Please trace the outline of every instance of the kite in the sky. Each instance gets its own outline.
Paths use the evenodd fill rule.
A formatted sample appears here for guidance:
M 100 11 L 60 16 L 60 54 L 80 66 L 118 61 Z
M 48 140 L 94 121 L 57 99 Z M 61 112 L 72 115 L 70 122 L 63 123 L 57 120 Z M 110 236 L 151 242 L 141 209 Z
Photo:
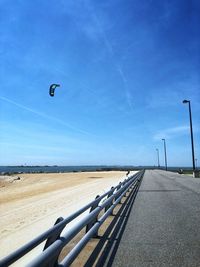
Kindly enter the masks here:
M 56 88 L 56 87 L 60 87 L 60 85 L 58 84 L 51 84 L 50 89 L 49 87 L 49 92 L 50 96 L 54 97 L 52 96 L 54 96 L 54 92 Z

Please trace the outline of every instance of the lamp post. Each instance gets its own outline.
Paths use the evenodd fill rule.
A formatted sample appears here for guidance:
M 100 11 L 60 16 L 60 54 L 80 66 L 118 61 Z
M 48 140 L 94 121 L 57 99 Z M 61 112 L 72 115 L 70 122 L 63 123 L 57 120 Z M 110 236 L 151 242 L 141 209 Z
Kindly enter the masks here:
M 166 142 L 164 138 L 161 140 L 164 142 L 164 146 L 165 160 L 165 168 L 167 172 L 167 157 L 166 146 Z
M 159 169 L 160 167 L 159 154 L 159 149 L 156 148 L 157 154 L 158 166 Z
M 198 159 L 196 157 L 195 161 L 195 165 L 196 171 L 198 169 L 197 165 L 197 161 Z
M 187 104 L 188 102 L 189 106 L 189 111 L 190 125 L 191 141 L 192 151 L 192 155 L 193 171 L 193 175 L 195 178 L 195 163 L 194 148 L 193 133 L 192 122 L 192 118 L 191 109 L 190 100 L 183 100 L 183 104 Z

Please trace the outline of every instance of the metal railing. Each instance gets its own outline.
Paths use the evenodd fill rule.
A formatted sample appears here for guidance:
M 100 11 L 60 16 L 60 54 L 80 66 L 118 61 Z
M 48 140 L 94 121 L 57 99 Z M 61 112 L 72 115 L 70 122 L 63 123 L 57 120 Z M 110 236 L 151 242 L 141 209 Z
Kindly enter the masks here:
M 127 199 L 122 205 L 123 208 L 130 197 L 135 197 L 143 176 L 144 171 L 140 171 L 121 182 L 117 186 L 113 187 L 101 196 L 97 196 L 94 201 L 90 202 L 79 210 L 69 216 L 65 219 L 61 217 L 57 219 L 55 225 L 42 234 L 4 258 L 0 262 L 0 267 L 8 266 L 14 263 L 43 242 L 46 241 L 43 251 L 26 266 L 33 267 L 46 266 L 50 267 L 57 266 L 69 266 L 75 259 L 89 241 L 90 239 L 98 236 L 98 231 L 100 227 L 108 217 L 108 216 L 113 215 L 113 210 L 129 192 Z M 78 235 L 83 228 L 86 228 L 86 232 L 82 238 L 62 260 L 61 262 L 58 262 L 59 255 L 64 247 L 77 235 Z M 63 230 L 67 225 L 87 210 L 90 210 L 87 214 L 73 225 L 65 233 Z M 89 261 L 91 263 L 87 266 L 92 266 L 91 264 L 99 253 L 98 245 L 94 251 L 97 255 L 92 254 Z M 110 223 L 110 232 L 117 223 L 116 221 L 120 215 L 121 209 L 120 209 L 117 217 Z M 106 241 L 105 236 L 99 238 L 101 244 L 102 240 Z

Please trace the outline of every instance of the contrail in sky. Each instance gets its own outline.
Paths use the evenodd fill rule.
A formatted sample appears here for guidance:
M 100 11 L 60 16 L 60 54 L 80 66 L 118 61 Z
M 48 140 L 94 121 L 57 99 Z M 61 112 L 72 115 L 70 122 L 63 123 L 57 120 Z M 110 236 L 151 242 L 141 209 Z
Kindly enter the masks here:
M 119 74 L 124 85 L 126 96 L 127 101 L 130 108 L 133 109 L 131 98 L 131 95 L 129 90 L 127 86 L 127 79 L 120 63 L 116 60 L 113 48 L 111 43 L 107 37 L 105 32 L 93 8 L 90 3 L 90 7 L 92 14 L 92 15 L 101 33 L 104 40 L 105 46 L 106 46 L 108 51 L 109 51 L 111 55 L 114 60 L 114 62 L 116 69 Z
M 122 66 L 118 64 L 118 72 L 119 72 L 124 84 L 125 89 L 126 93 L 126 97 L 128 104 L 131 109 L 133 109 L 131 98 L 130 92 L 127 87 L 127 80 L 125 75 L 121 67 Z
M 0 96 L 0 99 L 16 106 L 22 109 L 35 114 L 41 117 L 52 120 L 69 128 L 80 133 L 88 135 L 92 135 L 92 134 L 88 132 L 81 129 L 75 127 L 59 119 L 52 116 L 46 115 L 45 113 L 39 112 L 33 109 L 16 102 L 12 100 L 2 96 Z

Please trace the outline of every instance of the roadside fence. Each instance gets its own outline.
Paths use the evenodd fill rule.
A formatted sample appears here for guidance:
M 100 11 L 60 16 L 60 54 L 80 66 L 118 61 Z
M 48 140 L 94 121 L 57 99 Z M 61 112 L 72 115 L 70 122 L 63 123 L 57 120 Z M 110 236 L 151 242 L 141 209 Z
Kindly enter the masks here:
M 113 187 L 108 191 L 100 196 L 98 195 L 94 200 L 83 207 L 66 218 L 59 217 L 56 221 L 53 227 L 49 229 L 12 253 L 1 260 L 0 261 L 0 267 L 5 267 L 13 264 L 42 243 L 45 242 L 43 251 L 26 265 L 30 267 L 59 267 L 70 266 L 89 241 L 94 238 L 98 239 L 98 243 L 89 256 L 84 266 L 89 267 L 94 265 L 97 266 L 103 266 L 104 263 L 112 260 L 118 246 L 119 241 L 122 234 L 132 206 L 144 174 L 144 170 L 142 170 L 120 182 L 117 186 Z M 75 246 L 65 255 L 60 259 L 60 255 L 64 247 L 66 247 L 72 239 L 78 235 L 85 228 L 85 233 Z M 99 230 L 109 216 L 113 217 L 112 221 L 107 227 L 105 231 L 102 235 L 99 235 Z M 76 221 L 70 228 L 65 231 L 64 230 L 67 225 L 87 211 L 89 211 L 85 216 Z M 114 209 L 118 206 L 119 208 L 116 213 Z

